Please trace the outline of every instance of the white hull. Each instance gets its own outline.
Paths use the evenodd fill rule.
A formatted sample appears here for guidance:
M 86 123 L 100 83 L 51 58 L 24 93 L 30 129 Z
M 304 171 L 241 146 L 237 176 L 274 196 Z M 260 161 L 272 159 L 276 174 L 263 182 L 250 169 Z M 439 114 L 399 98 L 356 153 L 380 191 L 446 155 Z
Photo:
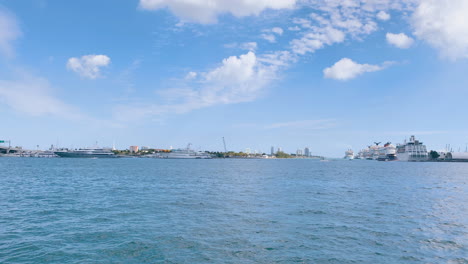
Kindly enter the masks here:
M 211 159 L 213 158 L 209 155 L 204 153 L 196 153 L 198 154 L 192 153 L 158 153 L 160 154 L 149 155 L 145 157 L 151 158 L 170 159 Z
M 428 156 L 422 156 L 424 157 L 418 156 L 420 157 L 411 155 L 408 153 L 397 153 L 397 159 L 398 161 L 409 162 L 419 162 L 426 161 L 428 160 Z

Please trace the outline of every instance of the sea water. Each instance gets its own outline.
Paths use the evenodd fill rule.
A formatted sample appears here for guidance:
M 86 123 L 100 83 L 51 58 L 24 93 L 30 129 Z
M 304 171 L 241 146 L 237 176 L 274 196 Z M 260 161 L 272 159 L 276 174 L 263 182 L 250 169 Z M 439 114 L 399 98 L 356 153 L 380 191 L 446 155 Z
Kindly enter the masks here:
M 341 161 L 321 162 L 314 160 L 248 160 L 226 159 L 202 160 L 112 159 L 66 159 L 0 158 L 0 263 L 341 263 L 468 263 L 468 163 L 417 163 L 358 161 Z

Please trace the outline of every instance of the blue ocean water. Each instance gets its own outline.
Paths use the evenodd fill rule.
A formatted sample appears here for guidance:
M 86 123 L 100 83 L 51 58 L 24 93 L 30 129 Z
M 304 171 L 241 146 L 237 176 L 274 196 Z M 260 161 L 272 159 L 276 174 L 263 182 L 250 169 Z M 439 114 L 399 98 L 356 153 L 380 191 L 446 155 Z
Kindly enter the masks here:
M 133 159 L 60 159 L 0 158 L 0 263 L 452 263 L 468 263 L 468 163 L 415 163 L 356 161 L 319 162 L 311 160 L 183 160 Z

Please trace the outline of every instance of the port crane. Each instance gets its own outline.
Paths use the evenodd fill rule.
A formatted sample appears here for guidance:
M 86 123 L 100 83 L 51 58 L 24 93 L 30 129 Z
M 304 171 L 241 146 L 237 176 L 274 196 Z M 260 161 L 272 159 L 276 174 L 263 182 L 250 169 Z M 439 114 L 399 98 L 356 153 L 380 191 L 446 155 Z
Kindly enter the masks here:
M 223 141 L 224 149 L 225 153 L 227 153 L 227 149 L 225 139 L 225 137 L 222 137 Z

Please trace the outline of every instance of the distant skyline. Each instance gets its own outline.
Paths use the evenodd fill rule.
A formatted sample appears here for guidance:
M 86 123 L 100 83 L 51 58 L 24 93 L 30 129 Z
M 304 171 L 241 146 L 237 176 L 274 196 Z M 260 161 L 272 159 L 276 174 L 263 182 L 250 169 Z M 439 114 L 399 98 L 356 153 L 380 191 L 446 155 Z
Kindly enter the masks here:
M 0 1 L 0 138 L 30 149 L 47 148 L 52 144 L 65 147 L 104 146 L 113 146 L 122 149 L 133 145 L 163 148 L 181 148 L 192 142 L 195 149 L 223 151 L 223 136 L 229 150 L 240 151 L 247 149 L 270 153 L 272 145 L 290 153 L 309 147 L 312 155 L 342 157 L 349 147 L 357 151 L 375 142 L 401 143 L 413 133 L 431 149 L 442 150 L 448 143 L 455 149 L 465 150 L 468 139 L 467 105 L 468 87 L 468 0 L 410 0 L 279 0 L 263 1 L 197 0 L 66 1 L 52 0 Z

